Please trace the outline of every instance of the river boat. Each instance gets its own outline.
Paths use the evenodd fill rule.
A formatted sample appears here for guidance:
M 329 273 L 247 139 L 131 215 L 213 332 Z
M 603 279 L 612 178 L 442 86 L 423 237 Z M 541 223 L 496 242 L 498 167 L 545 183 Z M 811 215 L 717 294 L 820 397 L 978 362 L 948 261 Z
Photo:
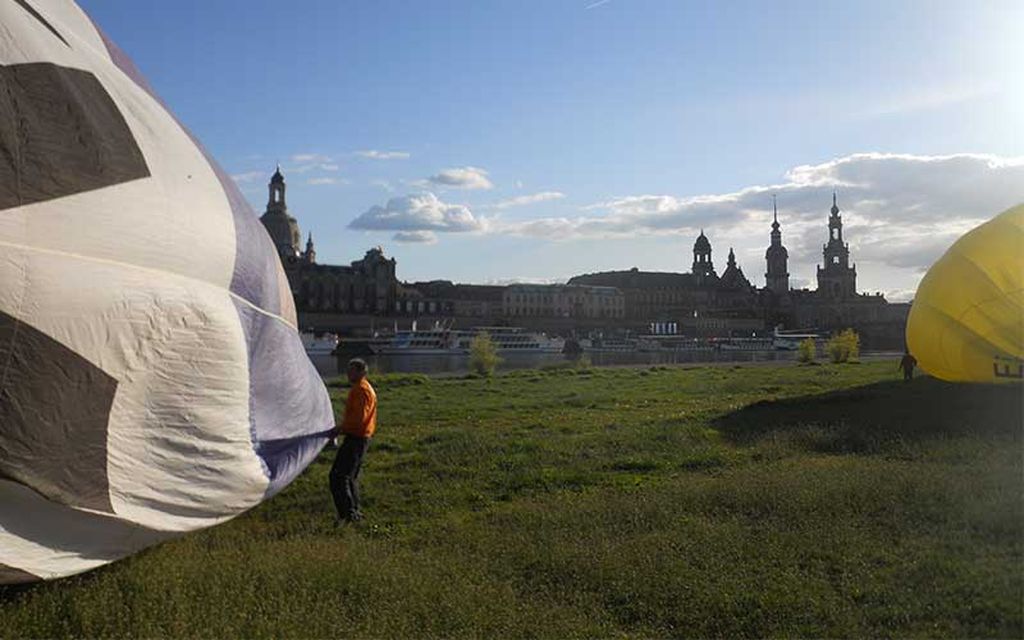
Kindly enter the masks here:
M 766 337 L 764 338 L 728 338 L 716 340 L 713 343 L 716 349 L 723 351 L 770 351 L 775 349 L 774 339 Z
M 642 352 L 650 352 L 665 353 L 705 351 L 713 348 L 706 340 L 675 334 L 651 334 L 637 337 L 638 350 Z
M 330 355 L 336 350 L 339 344 L 339 340 L 338 336 L 332 333 L 327 333 L 317 336 L 312 331 L 305 331 L 300 334 L 301 341 L 305 350 L 308 355 Z
M 796 351 L 799 347 L 800 343 L 808 339 L 813 339 L 816 344 L 821 342 L 823 337 L 818 334 L 805 332 L 804 333 L 796 332 L 782 332 L 777 329 L 773 333 L 772 344 L 774 349 L 779 350 Z
M 391 340 L 385 343 L 371 343 L 370 346 L 376 354 L 411 355 L 469 355 L 473 338 L 484 332 L 488 334 L 498 353 L 504 354 L 517 353 L 561 353 L 565 344 L 565 340 L 540 333 L 532 332 L 520 327 L 476 327 L 469 330 L 459 330 L 441 327 L 436 327 L 429 330 L 398 331 Z
M 579 342 L 584 352 L 605 353 L 636 352 L 639 346 L 639 339 L 628 337 L 596 337 L 594 338 L 580 340 Z

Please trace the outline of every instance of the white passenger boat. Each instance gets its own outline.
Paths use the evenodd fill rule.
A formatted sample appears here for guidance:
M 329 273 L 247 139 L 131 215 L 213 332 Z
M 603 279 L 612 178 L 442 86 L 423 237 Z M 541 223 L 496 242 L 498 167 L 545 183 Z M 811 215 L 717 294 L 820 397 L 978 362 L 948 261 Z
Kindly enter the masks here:
M 339 345 L 339 340 L 338 336 L 332 333 L 327 333 L 317 336 L 312 331 L 305 331 L 300 334 L 303 346 L 308 355 L 331 355 Z
M 398 331 L 390 341 L 382 344 L 371 344 L 371 349 L 378 354 L 427 355 L 464 355 L 469 354 L 473 337 L 486 331 L 499 353 L 561 353 L 564 347 L 564 340 L 541 333 L 532 332 L 520 327 L 477 327 L 470 330 L 458 330 L 440 327 L 427 330 Z
M 775 348 L 773 338 L 763 337 L 765 338 L 731 338 L 721 339 L 712 341 L 716 348 L 722 351 L 769 351 Z
M 775 350 L 785 350 L 794 351 L 798 349 L 801 342 L 807 339 L 812 339 L 817 343 L 821 343 L 822 337 L 818 334 L 813 333 L 781 332 L 777 327 L 773 335 L 772 344 Z
M 705 351 L 713 348 L 707 340 L 693 337 L 686 337 L 676 334 L 652 334 L 638 337 L 638 350 L 644 352 L 678 352 Z
M 578 344 L 583 351 L 587 353 L 615 353 L 634 352 L 638 350 L 639 343 L 636 338 L 610 337 L 593 337 L 578 340 Z

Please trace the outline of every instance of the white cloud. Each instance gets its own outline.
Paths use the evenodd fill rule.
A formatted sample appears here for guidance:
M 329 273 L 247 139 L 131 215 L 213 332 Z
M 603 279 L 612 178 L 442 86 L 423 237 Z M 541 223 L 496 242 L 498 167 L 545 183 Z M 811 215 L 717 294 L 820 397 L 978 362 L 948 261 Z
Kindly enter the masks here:
M 297 153 L 290 156 L 287 163 L 282 167 L 282 171 L 286 176 L 289 174 L 302 174 L 314 170 L 336 171 L 340 169 L 331 156 L 318 153 Z
M 314 186 L 319 185 L 330 185 L 341 184 L 345 182 L 337 178 L 331 177 L 316 177 L 306 180 L 306 184 Z
M 400 243 L 411 244 L 433 244 L 437 242 L 437 237 L 435 233 L 431 231 L 401 231 L 394 234 L 393 240 Z
M 392 184 L 387 180 L 379 179 L 375 179 L 370 182 L 371 186 L 377 187 L 389 192 L 393 192 L 395 190 Z
M 407 159 L 411 157 L 410 152 L 397 151 L 363 150 L 354 152 L 357 156 L 370 159 L 382 160 L 403 159 Z
M 328 156 L 316 153 L 299 153 L 291 155 L 290 158 L 291 162 L 296 163 L 325 162 L 330 162 L 331 158 Z
M 735 192 L 684 197 L 665 195 L 646 195 L 622 197 L 580 208 L 589 214 L 574 218 L 548 218 L 504 226 L 504 232 L 543 236 L 555 229 L 573 236 L 605 237 L 689 233 L 705 228 L 722 235 L 741 237 L 747 233 L 762 235 L 769 221 L 770 196 L 777 193 L 782 221 L 791 241 L 808 225 L 818 232 L 830 206 L 832 189 L 838 190 L 846 226 L 857 228 L 865 249 L 871 242 L 885 239 L 907 243 L 937 238 L 936 247 L 970 227 L 1024 199 L 1024 158 L 1002 158 L 988 155 L 962 154 L 943 156 L 921 156 L 867 153 L 851 155 L 821 164 L 797 166 L 786 173 L 784 182 L 774 185 L 749 187 Z
M 269 181 L 270 174 L 264 171 L 250 171 L 231 175 L 231 178 L 237 183 L 242 184 L 255 182 L 260 179 L 263 178 Z
M 564 193 L 551 191 L 552 192 L 542 192 L 534 194 L 519 196 L 497 202 L 490 205 L 486 205 L 485 209 L 497 210 L 501 210 L 514 207 L 524 206 L 546 201 L 561 199 L 565 197 Z
M 375 205 L 348 224 L 350 228 L 377 231 L 404 231 L 466 232 L 483 231 L 487 228 L 486 220 L 476 217 L 467 206 L 441 202 L 433 193 L 428 192 L 392 198 L 383 206 Z
M 897 289 L 891 289 L 884 292 L 886 299 L 890 302 L 908 302 L 912 300 L 916 293 L 916 288 L 899 288 Z
M 492 279 L 485 279 L 482 284 L 502 286 L 518 284 L 535 284 L 539 285 L 564 284 L 568 281 L 569 277 L 553 278 L 543 278 L 524 276 L 516 277 Z
M 493 188 L 493 183 L 489 180 L 487 171 L 476 167 L 466 166 L 468 167 L 446 169 L 435 175 L 429 177 L 428 182 L 439 186 L 470 190 L 489 189 Z

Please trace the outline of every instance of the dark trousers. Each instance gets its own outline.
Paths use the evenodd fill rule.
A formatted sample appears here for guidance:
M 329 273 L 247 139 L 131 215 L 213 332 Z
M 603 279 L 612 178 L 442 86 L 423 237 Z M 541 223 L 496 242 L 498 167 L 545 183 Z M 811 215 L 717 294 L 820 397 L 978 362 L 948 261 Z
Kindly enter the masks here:
M 345 520 L 353 520 L 361 517 L 359 506 L 358 477 L 361 469 L 363 459 L 369 445 L 369 439 L 346 434 L 337 454 L 329 475 L 330 489 L 339 517 Z
M 912 380 L 913 376 L 913 369 L 907 368 L 905 369 L 904 370 L 904 381 L 908 381 Z

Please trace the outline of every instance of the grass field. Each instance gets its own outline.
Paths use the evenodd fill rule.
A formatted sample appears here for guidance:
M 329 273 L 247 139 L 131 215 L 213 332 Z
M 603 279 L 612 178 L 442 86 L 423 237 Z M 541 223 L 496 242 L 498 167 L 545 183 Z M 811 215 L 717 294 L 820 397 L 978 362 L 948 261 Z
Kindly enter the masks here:
M 326 451 L 293 485 L 266 504 L 224 525 L 166 544 L 90 574 L 26 588 L 0 590 L 0 636 L 353 637 L 886 636 L 1020 638 L 1024 633 L 1024 482 L 1021 389 L 946 384 L 929 378 L 897 383 L 894 361 L 866 364 L 521 371 L 487 379 L 431 379 L 416 375 L 379 377 L 380 426 L 363 470 L 365 525 L 335 530 L 326 477 L 334 452 Z M 346 390 L 330 386 L 336 403 Z

